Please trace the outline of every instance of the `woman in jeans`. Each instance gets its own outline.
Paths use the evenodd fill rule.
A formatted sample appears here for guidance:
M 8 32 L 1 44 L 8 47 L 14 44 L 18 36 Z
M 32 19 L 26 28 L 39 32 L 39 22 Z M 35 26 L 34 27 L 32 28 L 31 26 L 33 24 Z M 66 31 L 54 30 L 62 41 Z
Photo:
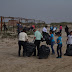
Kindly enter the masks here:
M 53 47 L 55 42 L 53 32 L 51 29 L 50 32 L 51 36 L 50 34 L 51 44 L 52 54 L 55 54 L 54 48 Z
M 57 43 L 58 44 L 57 49 L 57 54 L 58 54 L 57 58 L 61 58 L 62 56 L 62 39 L 60 31 L 58 34 Z

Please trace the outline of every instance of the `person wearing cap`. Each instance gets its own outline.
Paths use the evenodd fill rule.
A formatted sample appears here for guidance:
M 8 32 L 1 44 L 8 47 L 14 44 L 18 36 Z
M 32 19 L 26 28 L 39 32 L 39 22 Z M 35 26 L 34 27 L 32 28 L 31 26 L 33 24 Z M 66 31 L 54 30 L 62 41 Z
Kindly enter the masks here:
M 57 45 L 58 43 L 57 48 L 57 54 L 58 54 L 57 58 L 61 58 L 62 56 L 62 39 L 61 34 L 62 33 L 58 32 Z
M 43 37 L 41 33 L 35 29 L 33 30 L 34 32 L 34 40 L 35 40 L 34 44 L 36 45 L 38 52 L 37 56 L 39 56 L 39 52 L 40 42 Z M 32 56 L 36 56 L 36 50 L 35 48 L 34 55 Z
M 26 33 L 26 30 L 24 28 L 23 30 L 20 34 L 19 32 L 19 39 L 18 43 L 19 47 L 18 56 L 20 56 L 21 46 L 23 46 L 23 55 L 24 57 L 26 53 L 26 49 L 25 47 L 27 40 L 28 42 L 28 37 Z

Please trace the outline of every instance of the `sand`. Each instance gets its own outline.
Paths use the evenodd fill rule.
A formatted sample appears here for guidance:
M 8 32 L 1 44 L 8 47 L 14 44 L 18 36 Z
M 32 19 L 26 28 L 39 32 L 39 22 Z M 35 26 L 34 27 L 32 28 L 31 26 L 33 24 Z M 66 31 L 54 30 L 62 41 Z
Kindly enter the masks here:
M 34 56 L 30 57 L 21 57 L 23 56 L 19 57 L 18 56 L 18 39 L 17 38 L 15 39 L 7 39 L 9 38 L 4 39 L 0 39 L 0 72 L 72 72 L 72 57 L 66 56 L 64 56 L 64 54 L 66 50 L 66 35 L 63 29 L 63 35 L 62 33 L 63 41 L 63 48 L 62 49 L 63 55 L 61 59 L 58 59 L 56 58 L 57 54 L 53 55 L 51 55 L 47 58 L 49 59 L 38 59 L 38 57 L 32 57 Z M 33 37 L 32 39 L 33 36 L 31 36 L 33 35 L 29 36 L 29 41 L 32 41 Z M 44 44 L 42 45 L 46 45 L 46 43 L 44 42 L 42 42 L 41 45 Z M 56 51 L 56 47 L 57 45 L 54 46 L 55 51 Z M 55 35 L 55 41 L 57 37 Z

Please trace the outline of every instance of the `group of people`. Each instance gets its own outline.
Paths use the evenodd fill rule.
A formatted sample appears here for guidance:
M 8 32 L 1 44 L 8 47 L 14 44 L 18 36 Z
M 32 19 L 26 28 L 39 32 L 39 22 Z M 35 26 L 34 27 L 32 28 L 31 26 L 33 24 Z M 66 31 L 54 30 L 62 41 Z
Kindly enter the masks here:
M 20 32 L 24 29 L 27 31 L 30 31 L 31 29 L 31 32 L 34 28 L 35 30 L 35 25 L 33 25 L 29 27 L 24 26 L 24 28 L 22 25 L 21 22 L 17 23 L 17 28 L 18 36 Z
M 52 54 L 55 54 L 54 45 L 55 44 L 57 43 L 58 44 L 57 47 L 57 54 L 58 54 L 57 58 L 61 58 L 62 56 L 62 39 L 61 35 L 62 27 L 59 29 L 61 29 L 60 32 L 59 31 L 57 35 L 58 35 L 57 41 L 55 43 L 54 36 L 54 31 L 50 29 L 49 34 L 50 32 L 50 36 L 51 44 Z M 38 53 L 37 51 L 37 56 L 39 56 L 39 51 L 40 43 L 43 38 L 43 34 L 45 34 L 46 32 L 47 34 L 47 26 L 45 26 L 42 31 L 42 33 L 44 33 L 42 34 L 38 31 L 36 29 L 32 30 L 34 31 L 34 44 L 36 45 L 37 49 Z M 19 33 L 19 43 L 18 41 L 19 47 L 19 52 L 18 53 L 20 57 L 21 46 L 23 46 L 23 55 L 24 57 L 26 52 L 25 45 L 28 40 L 28 37 L 26 33 L 26 30 L 24 28 L 23 31 Z M 36 48 L 33 55 L 34 56 L 36 56 Z M 57 28 L 56 27 L 56 29 L 57 29 Z
M 53 27 L 51 25 L 50 30 L 49 34 L 50 32 L 50 36 L 51 44 L 52 54 L 55 54 L 54 45 L 56 43 L 58 44 L 57 47 L 57 54 L 58 54 L 57 58 L 61 58 L 62 56 L 62 41 L 61 32 L 62 31 L 58 32 L 57 36 L 58 35 L 57 41 L 55 42 L 54 37 L 54 28 L 56 29 L 55 32 L 57 29 L 57 27 Z M 47 27 L 46 25 L 43 29 L 43 33 L 47 32 Z
M 56 33 L 57 31 L 57 27 L 55 26 L 50 26 L 50 30 L 51 30 Z M 62 25 L 60 25 L 58 33 L 59 31 L 61 34 L 62 30 Z
M 61 31 L 62 33 L 62 27 L 60 24 L 60 28 L 58 33 L 57 34 L 58 37 L 56 41 L 54 39 L 54 30 L 53 29 L 55 28 L 56 29 L 55 32 L 57 29 L 57 27 L 51 27 L 50 28 L 50 32 L 49 30 L 50 35 L 51 47 L 52 51 L 52 55 L 56 54 L 55 53 L 54 46 L 54 44 L 57 44 L 57 55 L 59 55 L 55 58 L 62 58 L 62 38 L 61 33 L 62 35 Z M 33 29 L 34 33 L 34 44 L 35 44 L 37 48 L 37 52 L 36 49 L 35 50 L 33 56 L 36 56 L 36 51 L 37 53 L 37 56 L 39 56 L 39 49 L 41 41 L 42 40 L 44 35 L 45 35 L 46 32 L 47 34 L 47 26 L 45 26 L 42 31 L 42 33 L 41 33 L 35 29 Z M 26 53 L 26 49 L 25 46 L 27 41 L 28 43 L 28 36 L 26 32 L 26 29 L 23 29 L 23 31 L 19 33 L 19 43 L 18 41 L 19 49 L 18 54 L 20 57 L 21 46 L 23 46 L 23 55 L 24 57 Z M 67 43 L 67 49 L 69 45 L 72 44 L 72 31 L 71 31 L 68 36 Z

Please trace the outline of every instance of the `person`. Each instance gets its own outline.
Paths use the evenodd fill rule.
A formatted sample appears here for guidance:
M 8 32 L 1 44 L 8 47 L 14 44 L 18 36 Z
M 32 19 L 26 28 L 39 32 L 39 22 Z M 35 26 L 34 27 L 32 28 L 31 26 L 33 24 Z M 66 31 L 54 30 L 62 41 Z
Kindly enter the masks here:
M 61 58 L 62 56 L 62 39 L 61 34 L 62 33 L 58 32 L 57 45 L 58 43 L 57 50 L 57 54 L 58 54 L 57 58 Z
M 32 25 L 33 29 L 35 29 L 35 25 Z
M 72 45 L 72 30 L 68 36 L 67 41 L 67 48 L 69 48 L 69 45 Z M 66 55 L 66 54 L 67 53 L 63 54 Z
M 19 39 L 18 43 L 19 47 L 18 56 L 20 56 L 21 46 L 23 46 L 23 55 L 24 57 L 26 53 L 26 49 L 25 47 L 27 40 L 28 42 L 28 37 L 26 33 L 26 30 L 24 28 L 23 30 L 20 34 L 19 32 Z
M 60 34 L 62 31 L 62 25 L 60 25 Z
M 51 42 L 52 54 L 55 54 L 54 48 L 53 47 L 55 42 L 53 32 L 54 31 L 50 30 L 50 34 L 52 34 L 50 36 Z
M 20 27 L 19 25 L 20 29 L 21 32 L 23 29 L 23 27 L 20 23 Z
M 4 26 L 4 31 L 8 30 L 7 29 L 5 22 L 4 23 L 3 28 Z
M 50 26 L 50 30 L 53 30 L 53 26 Z
M 56 34 L 57 29 L 56 25 L 53 29 L 53 30 Z
M 35 40 L 34 44 L 36 45 L 38 52 L 37 56 L 39 56 L 39 52 L 40 42 L 43 37 L 41 33 L 38 31 L 37 32 L 35 28 L 33 31 L 34 31 L 34 40 Z M 36 50 L 35 48 L 34 55 L 32 56 L 36 56 Z
M 69 33 L 69 29 L 67 25 L 66 24 L 65 31 L 68 37 Z
M 45 26 L 42 31 L 43 35 L 43 37 L 46 35 L 47 31 L 47 26 Z
M 19 36 L 20 30 L 20 25 L 21 24 L 17 23 L 17 30 Z
M 43 32 L 47 33 L 47 27 L 46 25 L 43 29 Z

